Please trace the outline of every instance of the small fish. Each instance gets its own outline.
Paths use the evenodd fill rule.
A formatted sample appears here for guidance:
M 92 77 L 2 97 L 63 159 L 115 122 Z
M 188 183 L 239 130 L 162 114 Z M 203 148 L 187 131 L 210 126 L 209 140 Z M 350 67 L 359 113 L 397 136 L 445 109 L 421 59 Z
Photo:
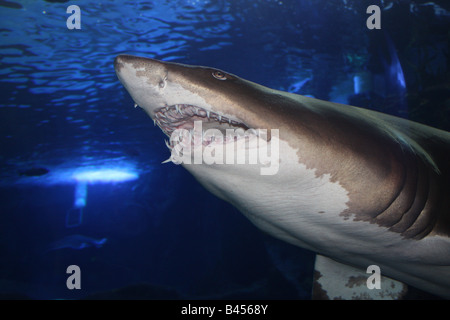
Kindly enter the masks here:
M 302 87 L 308 82 L 312 79 L 310 78 L 306 78 L 304 79 L 299 81 L 289 86 L 291 87 L 288 88 L 288 92 L 295 93 L 299 92 Z
M 33 167 L 26 170 L 20 171 L 19 172 L 20 175 L 31 177 L 34 176 L 41 176 L 46 174 L 50 171 L 49 170 L 43 167 Z
M 66 3 L 70 1 L 71 0 L 44 0 L 45 2 L 52 3 Z
M 0 6 L 1 6 L 14 9 L 21 9 L 24 7 L 21 4 L 4 0 L 0 0 Z
M 75 235 L 70 235 L 49 244 L 46 249 L 44 253 L 50 251 L 68 248 L 73 249 L 79 250 L 93 246 L 97 248 L 101 248 L 106 242 L 108 238 L 97 239 L 90 237 L 82 235 L 77 234 Z

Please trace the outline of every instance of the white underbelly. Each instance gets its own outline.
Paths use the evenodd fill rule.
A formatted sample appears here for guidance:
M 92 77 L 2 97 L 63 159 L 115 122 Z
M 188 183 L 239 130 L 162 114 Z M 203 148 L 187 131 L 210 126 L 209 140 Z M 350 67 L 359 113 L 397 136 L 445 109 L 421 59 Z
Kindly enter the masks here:
M 426 290 L 430 287 L 432 292 L 443 291 L 450 286 L 450 242 L 448 238 L 429 236 L 421 240 L 407 239 L 385 227 L 367 221 L 355 220 L 355 216 L 341 214 L 348 208 L 347 204 L 349 200 L 348 193 L 337 181 L 331 181 L 331 177 L 327 174 L 316 176 L 315 171 L 296 161 L 296 151 L 292 149 L 284 142 L 280 140 L 281 158 L 278 174 L 271 176 L 260 176 L 260 168 L 245 165 L 235 166 L 213 165 L 185 166 L 206 188 L 219 197 L 228 201 L 236 207 L 258 227 L 270 235 L 337 260 L 344 263 L 365 269 L 372 264 L 379 265 L 383 274 Z

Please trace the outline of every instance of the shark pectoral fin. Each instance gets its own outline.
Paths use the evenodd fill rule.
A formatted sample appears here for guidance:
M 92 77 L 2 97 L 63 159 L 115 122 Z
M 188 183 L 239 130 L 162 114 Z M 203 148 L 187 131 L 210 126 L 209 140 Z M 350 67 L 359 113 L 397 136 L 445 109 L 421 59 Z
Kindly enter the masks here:
M 373 274 L 364 270 L 343 264 L 321 255 L 316 256 L 312 297 L 317 300 L 387 300 L 392 300 L 403 299 L 408 290 L 408 286 L 401 282 L 380 275 L 379 288 L 368 289 L 373 286 Z

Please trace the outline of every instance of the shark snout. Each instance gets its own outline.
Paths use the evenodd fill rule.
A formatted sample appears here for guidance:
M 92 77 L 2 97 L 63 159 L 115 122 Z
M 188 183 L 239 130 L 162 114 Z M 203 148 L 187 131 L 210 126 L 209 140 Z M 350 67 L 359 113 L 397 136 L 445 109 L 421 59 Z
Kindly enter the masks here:
M 158 74 L 165 72 L 166 68 L 165 64 L 162 62 L 154 59 L 141 57 L 130 55 L 122 54 L 124 55 L 119 55 L 115 58 L 114 62 L 114 66 L 117 74 L 121 73 L 124 69 L 128 69 L 138 71 L 144 75 L 149 76 L 158 76 Z
M 130 55 L 118 55 L 114 61 L 114 66 L 117 76 L 132 97 L 136 105 L 138 105 L 151 114 L 154 108 L 165 105 L 165 91 L 167 76 L 168 75 L 167 66 L 162 62 L 157 60 Z
M 116 73 L 122 83 L 126 86 L 132 84 L 136 85 L 141 84 L 156 85 L 161 87 L 161 81 L 165 81 L 167 79 L 168 71 L 167 65 L 160 61 L 153 59 L 129 55 L 118 55 L 114 61 L 114 65 Z
M 136 59 L 139 57 L 135 57 L 130 55 L 119 55 L 115 58 L 114 62 L 114 66 L 116 73 L 121 81 L 122 81 L 121 77 L 124 73 L 128 73 L 132 71 L 136 72 L 136 67 L 138 63 L 139 59 Z
M 146 58 L 134 56 L 132 55 L 123 54 L 117 56 L 114 61 L 114 66 L 116 71 L 120 71 L 122 67 L 126 64 L 136 65 L 142 63 L 142 60 L 151 60 Z
M 135 64 L 136 60 L 133 56 L 127 55 L 120 55 L 115 58 L 114 63 L 114 67 L 117 75 L 119 79 L 126 88 L 128 83 L 129 86 L 133 81 L 136 76 L 136 71 Z
M 114 60 L 114 67 L 116 71 L 116 72 L 120 70 L 123 65 L 124 61 L 127 60 L 128 55 L 118 55 Z

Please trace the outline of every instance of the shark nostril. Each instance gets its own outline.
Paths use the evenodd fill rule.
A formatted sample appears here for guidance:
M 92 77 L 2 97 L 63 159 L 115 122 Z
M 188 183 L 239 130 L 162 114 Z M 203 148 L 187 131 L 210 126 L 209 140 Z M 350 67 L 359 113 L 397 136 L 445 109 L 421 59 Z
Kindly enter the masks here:
M 164 80 L 160 80 L 159 85 L 160 88 L 164 88 L 165 86 L 165 81 Z

